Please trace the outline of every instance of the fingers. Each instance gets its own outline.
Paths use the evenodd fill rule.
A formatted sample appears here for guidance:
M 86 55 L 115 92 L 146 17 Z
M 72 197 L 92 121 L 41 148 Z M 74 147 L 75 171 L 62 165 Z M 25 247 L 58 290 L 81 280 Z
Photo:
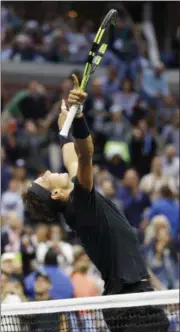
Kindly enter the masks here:
M 72 105 L 76 104 L 81 105 L 81 102 L 76 99 L 68 97 L 70 98 L 68 98 L 68 102 L 71 106 Z
M 84 91 L 71 90 L 69 95 L 68 98 L 68 103 L 73 104 L 80 104 L 84 102 L 87 97 L 87 93 L 83 92 Z
M 72 75 L 74 84 L 73 90 L 70 91 L 68 99 L 68 103 L 72 105 L 73 104 L 80 104 L 84 102 L 87 97 L 87 94 L 83 91 L 81 89 L 79 85 L 79 81 L 76 75 L 74 74 Z
M 71 76 L 73 77 L 74 89 L 75 90 L 79 90 L 80 86 L 79 85 L 79 81 L 76 75 L 74 74 Z

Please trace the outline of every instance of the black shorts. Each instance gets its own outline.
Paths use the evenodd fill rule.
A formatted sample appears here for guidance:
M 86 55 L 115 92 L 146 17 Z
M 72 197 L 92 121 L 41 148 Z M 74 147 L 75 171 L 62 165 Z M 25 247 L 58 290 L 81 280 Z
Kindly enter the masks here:
M 116 309 L 107 309 L 103 310 L 103 315 L 110 332 L 168 332 L 169 322 L 167 317 L 162 308 L 157 306 L 147 306 L 143 307 L 122 308 Z M 126 287 L 121 288 L 120 294 L 153 291 L 153 290 L 149 282 L 140 282 L 133 285 L 126 285 Z

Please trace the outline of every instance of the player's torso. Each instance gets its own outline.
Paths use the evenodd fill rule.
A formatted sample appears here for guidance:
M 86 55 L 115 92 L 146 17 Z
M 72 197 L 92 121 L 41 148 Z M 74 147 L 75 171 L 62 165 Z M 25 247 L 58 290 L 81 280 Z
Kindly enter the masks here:
M 101 273 L 102 277 L 105 282 L 105 287 L 115 282 L 122 282 L 122 280 L 130 283 L 134 280 L 138 282 L 142 275 L 144 277 L 146 270 L 139 254 L 136 236 L 131 227 L 125 218 L 117 209 L 114 204 L 94 190 L 94 193 L 87 198 L 85 195 L 80 197 L 78 196 L 73 198 L 73 210 L 74 218 L 70 225 L 76 232 L 82 243 L 89 257 Z

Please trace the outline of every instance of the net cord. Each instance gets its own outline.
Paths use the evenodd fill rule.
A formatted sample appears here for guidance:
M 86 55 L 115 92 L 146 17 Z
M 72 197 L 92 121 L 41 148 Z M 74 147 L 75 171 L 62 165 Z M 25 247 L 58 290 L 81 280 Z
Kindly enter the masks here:
M 162 305 L 179 304 L 179 289 L 175 290 L 170 290 L 138 293 L 118 295 L 102 296 L 86 298 L 81 298 L 60 300 L 56 300 L 36 302 L 27 302 L 12 304 L 1 304 L 1 316 L 21 315 L 25 315 L 47 313 L 67 312 L 74 311 L 93 310 L 115 308 L 147 306 L 154 305 Z

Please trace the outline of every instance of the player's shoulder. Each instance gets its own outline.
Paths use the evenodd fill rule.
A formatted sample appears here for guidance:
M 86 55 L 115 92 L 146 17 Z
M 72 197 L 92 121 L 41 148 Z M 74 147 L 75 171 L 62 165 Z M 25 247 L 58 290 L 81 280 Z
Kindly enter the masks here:
M 73 184 L 74 182 L 74 186 L 73 193 L 76 195 L 81 194 L 84 196 L 82 197 L 93 196 L 94 193 L 95 195 L 95 189 L 93 184 L 93 186 L 91 190 L 92 191 L 90 191 L 82 186 L 79 182 L 77 176 L 73 178 L 72 179 Z

